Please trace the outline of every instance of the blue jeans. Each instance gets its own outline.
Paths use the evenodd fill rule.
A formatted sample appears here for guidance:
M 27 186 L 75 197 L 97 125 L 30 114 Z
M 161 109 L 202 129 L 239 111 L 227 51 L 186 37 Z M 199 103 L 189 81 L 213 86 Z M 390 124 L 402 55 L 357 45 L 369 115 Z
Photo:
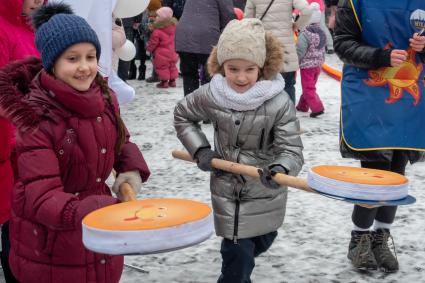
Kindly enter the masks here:
M 241 239 L 235 244 L 233 240 L 223 239 L 221 246 L 222 264 L 221 274 L 217 282 L 220 283 L 251 283 L 250 277 L 255 265 L 255 261 L 254 258 L 269 249 L 277 235 L 277 231 L 274 231 L 267 234 L 251 238 Z

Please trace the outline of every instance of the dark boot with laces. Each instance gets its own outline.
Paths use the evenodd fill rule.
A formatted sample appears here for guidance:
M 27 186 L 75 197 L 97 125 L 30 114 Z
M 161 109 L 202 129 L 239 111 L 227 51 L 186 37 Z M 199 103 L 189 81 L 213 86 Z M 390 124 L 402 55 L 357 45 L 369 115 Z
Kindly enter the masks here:
M 386 273 L 393 273 L 399 271 L 399 266 L 396 254 L 394 242 L 389 230 L 387 229 L 376 229 L 378 230 L 373 232 L 373 237 L 372 250 L 378 265 L 379 269 Z M 393 253 L 388 245 L 388 240 L 391 239 Z
M 374 255 L 372 251 L 372 245 L 373 237 L 370 231 L 354 231 L 354 229 L 351 233 L 351 240 L 349 245 L 349 249 L 347 257 L 350 259 L 354 267 L 360 270 L 377 270 L 377 263 Z

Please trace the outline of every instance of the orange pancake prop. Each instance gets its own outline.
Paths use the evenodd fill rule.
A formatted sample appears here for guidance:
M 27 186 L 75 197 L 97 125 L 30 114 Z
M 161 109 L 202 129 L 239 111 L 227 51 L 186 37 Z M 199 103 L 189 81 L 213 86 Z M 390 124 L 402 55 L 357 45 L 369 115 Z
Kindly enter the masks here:
M 163 199 L 150 199 L 130 201 L 102 208 L 92 212 L 83 219 L 83 242 L 87 249 L 100 253 L 113 255 L 144 254 L 159 253 L 179 249 L 197 244 L 209 238 L 213 232 L 213 220 L 211 208 L 205 204 L 193 200 L 165 198 Z
M 331 166 L 323 165 L 314 167 L 310 170 L 307 180 L 283 174 L 276 174 L 272 179 L 280 184 L 313 193 L 318 193 L 324 196 L 352 203 L 369 208 L 380 206 L 407 205 L 415 202 L 415 198 L 407 194 L 408 185 L 408 181 L 406 177 L 396 173 L 387 171 L 371 169 L 342 166 Z M 228 161 L 219 159 L 213 159 L 211 165 L 215 168 L 236 174 L 259 178 L 258 168 Z M 172 153 L 173 157 L 187 161 L 194 162 L 188 152 L 174 150 Z

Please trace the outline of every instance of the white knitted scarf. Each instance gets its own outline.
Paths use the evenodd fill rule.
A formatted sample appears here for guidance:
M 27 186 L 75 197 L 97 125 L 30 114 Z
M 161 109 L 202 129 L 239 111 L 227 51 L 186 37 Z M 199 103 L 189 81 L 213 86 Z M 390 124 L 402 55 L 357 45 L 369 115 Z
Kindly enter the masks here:
M 259 107 L 266 101 L 272 98 L 284 90 L 285 84 L 284 80 L 280 74 L 277 74 L 273 80 L 265 80 L 256 82 L 256 84 L 244 93 L 238 93 L 229 86 L 225 78 L 220 74 L 215 74 L 210 83 L 211 92 L 215 102 L 221 107 L 238 111 L 244 111 L 253 110 Z

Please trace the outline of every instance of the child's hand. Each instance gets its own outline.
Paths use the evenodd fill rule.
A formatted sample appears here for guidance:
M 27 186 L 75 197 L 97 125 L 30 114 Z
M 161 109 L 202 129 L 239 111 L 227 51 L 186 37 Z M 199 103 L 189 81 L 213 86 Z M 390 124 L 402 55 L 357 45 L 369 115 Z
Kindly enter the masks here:
M 414 51 L 419 52 L 423 52 L 425 49 L 425 35 L 419 36 L 418 33 L 414 33 L 413 37 L 409 39 L 410 45 L 410 46 Z
M 209 148 L 202 148 L 197 151 L 195 155 L 195 159 L 197 162 L 197 166 L 203 171 L 215 171 L 216 169 L 212 167 L 211 162 L 213 158 L 221 158 L 217 153 Z
M 271 176 L 275 176 L 278 173 L 286 174 L 289 172 L 283 166 L 279 165 L 275 165 L 269 168 L 268 166 L 261 169 L 258 169 L 258 173 L 260 176 L 260 180 L 263 185 L 268 188 L 272 189 L 276 189 L 280 187 L 280 185 L 273 180 Z
M 407 58 L 407 53 L 405 50 L 401 50 L 395 49 L 391 51 L 391 56 L 390 54 L 391 60 L 391 66 L 394 67 L 400 66 Z

